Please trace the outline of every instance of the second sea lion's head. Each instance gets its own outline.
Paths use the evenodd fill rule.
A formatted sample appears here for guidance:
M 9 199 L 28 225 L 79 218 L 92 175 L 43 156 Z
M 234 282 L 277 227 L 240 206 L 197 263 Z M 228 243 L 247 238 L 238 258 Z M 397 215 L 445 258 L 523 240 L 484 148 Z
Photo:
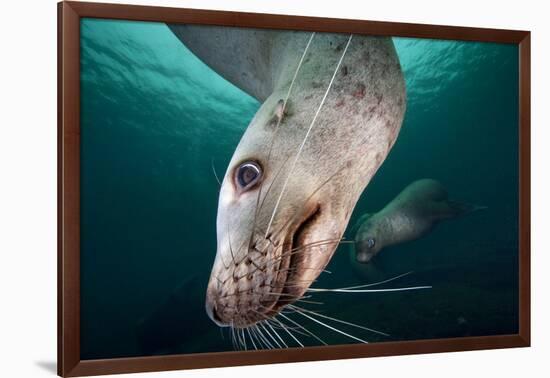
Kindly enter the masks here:
M 369 262 L 383 247 L 380 227 L 374 216 L 370 216 L 362 222 L 355 237 L 355 258 L 357 262 L 364 264 Z

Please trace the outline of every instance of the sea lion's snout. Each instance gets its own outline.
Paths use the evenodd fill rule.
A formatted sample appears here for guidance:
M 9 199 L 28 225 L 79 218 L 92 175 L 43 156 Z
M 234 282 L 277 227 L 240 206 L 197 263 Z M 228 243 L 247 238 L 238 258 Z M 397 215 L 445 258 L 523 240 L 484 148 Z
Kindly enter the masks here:
M 244 328 L 274 316 L 286 305 L 301 297 L 329 260 L 336 243 L 312 243 L 313 238 L 318 238 L 318 228 L 322 213 L 321 206 L 316 202 L 312 202 L 304 211 L 293 217 L 285 213 L 294 209 L 281 209 L 281 216 L 273 225 L 272 231 L 267 233 L 256 230 L 253 236 L 238 240 L 239 235 L 247 235 L 247 233 L 226 231 L 222 236 L 218 246 L 217 257 L 213 267 L 206 295 L 206 312 L 215 324 L 221 327 L 228 326 L 236 328 Z M 267 223 L 261 219 L 261 225 Z

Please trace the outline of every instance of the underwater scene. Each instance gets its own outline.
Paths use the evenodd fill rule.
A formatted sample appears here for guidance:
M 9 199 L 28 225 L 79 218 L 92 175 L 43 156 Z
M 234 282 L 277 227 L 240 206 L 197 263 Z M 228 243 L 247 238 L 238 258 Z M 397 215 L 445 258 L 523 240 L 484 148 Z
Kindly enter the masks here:
M 312 281 L 293 280 L 300 289 L 293 304 L 280 294 L 278 316 L 254 308 L 242 318 L 229 320 L 214 301 L 221 279 L 209 281 L 224 229 L 238 228 L 238 214 L 225 210 L 229 186 L 244 196 L 258 190 L 257 181 L 274 175 L 255 161 L 243 162 L 223 180 L 237 149 L 247 149 L 246 139 L 258 136 L 249 124 L 262 121 L 261 112 L 269 105 L 267 125 L 275 130 L 300 114 L 296 104 L 267 99 L 265 104 L 236 86 L 195 55 L 200 46 L 191 51 L 168 25 L 158 23 L 82 18 L 81 25 L 81 359 L 92 359 L 310 346 L 510 334 L 518 333 L 518 49 L 516 45 L 406 38 L 392 38 L 400 65 L 393 64 L 388 77 L 404 77 L 407 103 L 399 93 L 388 106 L 400 120 L 399 109 L 405 112 L 398 136 L 388 128 L 393 147 L 371 156 L 382 165 L 364 169 L 376 172 L 365 189 L 333 187 L 344 196 L 359 189 L 359 200 L 342 201 L 350 206 L 339 222 L 344 233 L 315 243 L 318 248 L 338 245 L 326 268 L 308 268 L 289 257 L 287 281 L 283 290 L 290 288 L 288 277 L 295 277 L 298 269 L 308 278 L 307 269 L 317 270 Z M 300 169 L 299 155 L 309 156 L 308 143 L 331 143 L 317 137 L 325 115 L 343 104 L 326 95 L 342 90 L 343 77 L 352 79 L 357 72 L 345 65 L 353 57 L 361 37 L 335 36 L 341 43 L 334 47 L 329 37 L 320 33 L 310 40 L 312 52 L 324 40 L 334 53 L 314 101 L 327 106 L 313 107 L 305 119 L 320 118 L 311 122 L 311 139 L 287 141 L 292 152 L 285 166 Z M 315 232 L 310 224 L 326 214 L 324 204 L 312 211 L 289 239 L 292 254 L 308 250 L 302 239 Z M 275 204 L 265 235 L 283 212 L 294 178 L 291 168 Z M 359 101 L 369 98 L 370 85 L 354 87 L 350 98 Z M 296 81 L 296 97 L 300 89 L 300 71 L 285 65 L 281 72 Z M 216 261 L 215 270 L 235 261 L 233 248 Z M 361 145 L 351 138 L 348 145 L 336 146 L 343 154 Z M 306 48 L 295 55 L 307 74 Z M 242 277 L 243 285 L 260 285 L 255 277 Z M 391 58 L 391 44 L 379 43 L 381 49 Z M 334 211 L 341 207 L 337 195 L 331 192 Z M 328 159 L 320 154 L 318 165 L 324 167 Z M 243 305 L 229 298 L 227 308 Z M 342 125 L 356 118 L 342 116 Z M 251 328 L 239 326 L 250 319 Z M 255 76 L 256 70 L 239 74 Z M 308 166 L 302 171 L 318 174 Z M 373 149 L 380 144 L 371 137 Z M 344 186 L 346 175 L 337 182 Z M 266 194 L 271 189 L 259 186 Z

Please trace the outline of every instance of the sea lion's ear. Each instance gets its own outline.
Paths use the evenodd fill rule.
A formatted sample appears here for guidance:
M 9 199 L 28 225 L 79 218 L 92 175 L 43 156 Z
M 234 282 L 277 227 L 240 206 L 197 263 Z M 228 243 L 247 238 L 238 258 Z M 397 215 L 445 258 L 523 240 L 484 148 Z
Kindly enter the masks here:
M 288 31 L 266 30 L 204 25 L 168 24 L 168 26 L 178 39 L 202 61 L 227 80 L 261 102 L 265 100 L 273 91 L 272 82 L 271 52 L 276 41 L 285 39 L 277 38 L 282 33 L 288 33 Z
M 278 119 L 282 120 L 282 119 L 286 113 L 287 108 L 288 104 L 285 105 L 285 101 L 282 99 L 280 99 L 277 103 L 275 110 L 275 114 Z
M 286 104 L 285 103 L 284 99 L 280 99 L 277 103 L 273 111 L 273 115 L 272 116 L 269 120 L 267 124 L 270 127 L 274 127 L 279 126 L 283 119 L 288 113 L 287 111 L 288 107 L 288 100 Z

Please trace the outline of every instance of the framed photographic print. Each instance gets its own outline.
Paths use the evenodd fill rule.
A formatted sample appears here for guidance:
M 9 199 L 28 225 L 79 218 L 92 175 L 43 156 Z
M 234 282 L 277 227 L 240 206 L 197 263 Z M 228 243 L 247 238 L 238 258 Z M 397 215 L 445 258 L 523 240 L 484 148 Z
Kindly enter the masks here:
M 59 114 L 59 274 L 58 375 L 73 376 L 529 346 L 530 340 L 530 32 L 518 31 L 107 4 L 59 2 L 58 94 Z

